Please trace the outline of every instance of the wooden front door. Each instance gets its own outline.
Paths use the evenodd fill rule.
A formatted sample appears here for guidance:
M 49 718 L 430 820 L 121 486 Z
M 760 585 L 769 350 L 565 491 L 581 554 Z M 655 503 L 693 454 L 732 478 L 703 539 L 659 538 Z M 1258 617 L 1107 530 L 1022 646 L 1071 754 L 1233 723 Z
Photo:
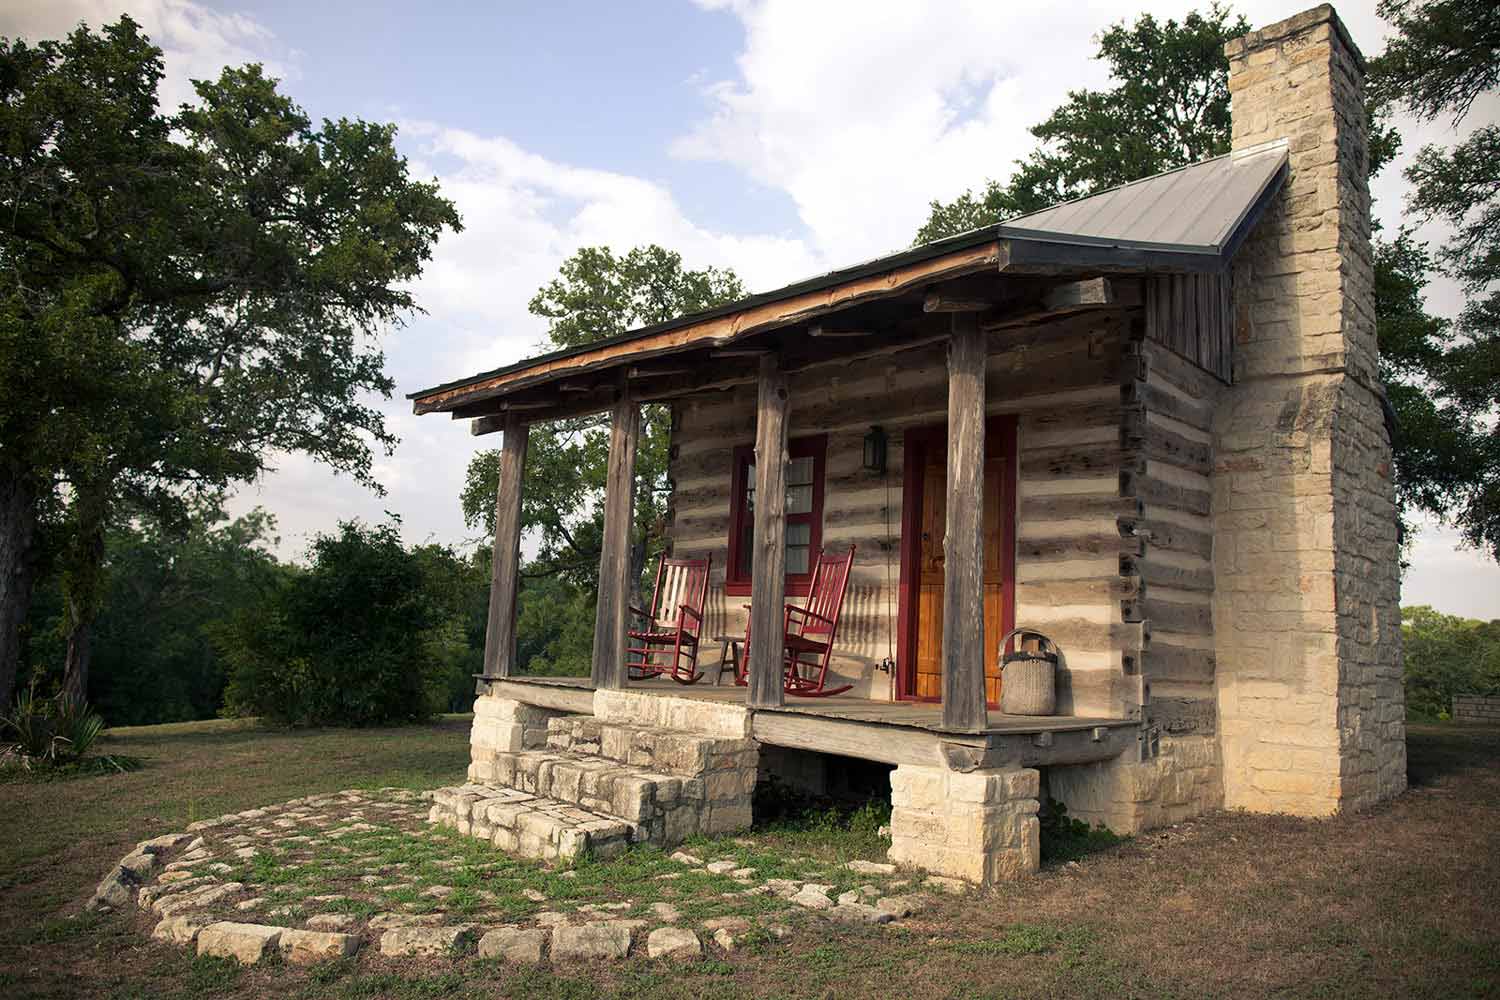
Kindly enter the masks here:
M 947 509 L 946 427 L 938 426 L 906 432 L 904 456 L 902 555 L 902 581 L 900 607 L 900 697 L 928 701 L 941 700 L 945 522 Z M 984 605 L 986 698 L 992 706 L 1000 702 L 999 638 L 1012 627 L 1014 618 L 1014 564 L 1016 489 L 1016 418 L 996 417 L 987 421 L 984 480 Z

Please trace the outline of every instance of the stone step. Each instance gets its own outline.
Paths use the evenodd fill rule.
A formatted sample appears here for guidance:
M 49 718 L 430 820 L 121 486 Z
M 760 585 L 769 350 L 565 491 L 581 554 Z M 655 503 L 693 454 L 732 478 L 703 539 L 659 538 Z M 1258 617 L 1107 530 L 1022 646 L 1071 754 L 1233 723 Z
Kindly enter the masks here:
M 758 744 L 755 740 L 718 737 L 664 727 L 651 727 L 601 720 L 593 716 L 559 716 L 547 721 L 547 748 L 580 755 L 603 758 L 656 773 L 695 778 L 714 772 L 758 767 Z
M 428 820 L 488 842 L 509 853 L 547 861 L 570 861 L 585 853 L 606 860 L 622 853 L 635 841 L 645 839 L 645 830 L 618 817 L 581 807 L 576 804 L 511 788 L 477 784 L 466 785 L 436 790 Z
M 692 778 L 654 772 L 603 757 L 566 750 L 547 749 L 495 754 L 491 762 L 471 766 L 471 780 L 568 803 L 597 814 L 612 816 L 637 827 L 636 839 L 666 846 L 700 833 L 718 832 L 750 825 L 749 805 L 756 772 L 752 769 L 727 769 Z

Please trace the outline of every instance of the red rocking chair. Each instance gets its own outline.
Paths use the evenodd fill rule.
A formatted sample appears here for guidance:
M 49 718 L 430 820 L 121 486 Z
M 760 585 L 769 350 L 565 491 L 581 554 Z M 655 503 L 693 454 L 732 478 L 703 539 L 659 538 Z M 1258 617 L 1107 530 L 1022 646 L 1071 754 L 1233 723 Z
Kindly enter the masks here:
M 680 684 L 693 684 L 703 675 L 696 668 L 699 639 L 702 627 L 711 559 L 673 559 L 663 556 L 658 565 L 650 612 L 632 606 L 631 613 L 642 623 L 628 631 L 627 656 L 629 677 L 638 680 L 667 675 Z
M 784 689 L 787 694 L 804 697 L 827 697 L 843 693 L 853 688 L 852 684 L 831 688 L 826 687 L 828 672 L 855 549 L 852 545 L 847 552 L 840 554 L 819 553 L 805 606 L 786 604 L 784 618 Z M 746 686 L 751 639 L 747 624 L 744 655 L 735 683 Z

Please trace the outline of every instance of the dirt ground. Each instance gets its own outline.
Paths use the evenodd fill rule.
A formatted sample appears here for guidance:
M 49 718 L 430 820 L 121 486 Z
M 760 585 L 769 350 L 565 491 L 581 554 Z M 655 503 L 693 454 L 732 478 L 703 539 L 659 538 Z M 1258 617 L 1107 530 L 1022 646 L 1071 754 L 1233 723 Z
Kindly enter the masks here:
M 523 969 L 478 959 L 393 959 L 376 954 L 310 967 L 269 964 L 245 969 L 149 940 L 145 915 L 78 916 L 81 905 L 103 873 L 138 841 L 209 816 L 349 787 L 430 787 L 454 781 L 467 762 L 466 723 L 454 719 L 438 725 L 389 730 L 281 732 L 219 724 L 147 728 L 114 735 L 108 750 L 147 758 L 140 772 L 57 782 L 0 783 L 0 997 L 267 997 L 288 998 L 447 997 L 841 997 L 1481 997 L 1500 991 L 1500 729 L 1443 725 L 1410 729 L 1410 792 L 1370 812 L 1321 821 L 1222 813 L 1142 836 L 994 891 L 936 898 L 928 911 L 881 929 L 808 923 L 786 940 L 761 940 L 737 952 L 671 965 L 637 956 L 620 963 Z M 840 851 L 836 832 L 820 849 Z

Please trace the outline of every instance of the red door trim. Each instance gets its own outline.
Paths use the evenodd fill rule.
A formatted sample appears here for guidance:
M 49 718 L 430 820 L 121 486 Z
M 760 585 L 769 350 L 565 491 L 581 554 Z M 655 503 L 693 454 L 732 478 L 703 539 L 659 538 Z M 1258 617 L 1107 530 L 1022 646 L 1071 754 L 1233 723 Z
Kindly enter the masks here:
M 946 448 L 947 436 L 946 423 L 908 429 L 903 436 L 903 499 L 900 546 L 900 575 L 898 599 L 897 676 L 897 699 L 909 701 L 939 701 L 915 697 L 915 674 L 917 589 L 920 583 L 919 575 L 922 484 L 929 448 Z M 1006 629 L 1013 627 L 1015 612 L 1015 551 L 1018 479 L 1017 417 L 1013 415 L 994 415 L 986 420 L 986 452 L 997 438 L 1002 440 L 1006 455 L 1006 473 L 1000 489 L 1003 503 L 1001 533 L 1006 563 L 1002 593 L 1002 621 Z

